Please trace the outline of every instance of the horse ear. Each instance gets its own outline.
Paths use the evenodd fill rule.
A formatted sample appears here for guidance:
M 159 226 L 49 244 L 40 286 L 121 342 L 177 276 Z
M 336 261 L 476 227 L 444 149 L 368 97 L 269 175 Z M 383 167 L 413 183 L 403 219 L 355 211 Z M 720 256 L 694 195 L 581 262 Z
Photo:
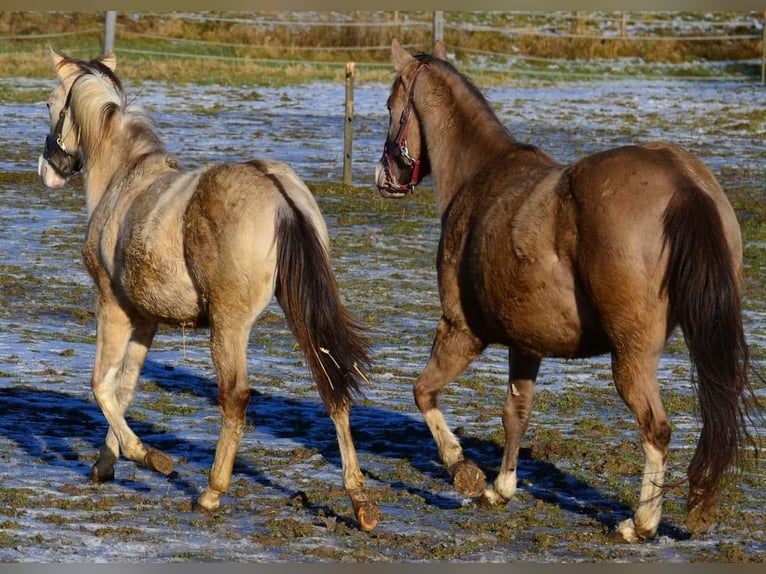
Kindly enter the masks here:
M 98 61 L 107 66 L 113 73 L 116 69 L 117 64 L 116 59 L 116 55 L 112 52 L 103 55 L 98 58 Z
M 54 71 L 57 71 L 61 62 L 65 59 L 65 55 L 61 54 L 49 46 L 48 50 L 51 63 Z
M 441 41 L 437 40 L 435 43 L 432 53 L 433 56 L 441 60 L 447 60 L 446 47 Z
M 54 48 L 49 47 L 49 54 L 52 66 L 54 71 L 60 80 L 64 81 L 78 71 L 78 67 L 70 57 L 53 49 Z
M 403 48 L 396 39 L 393 39 L 391 51 L 392 55 L 392 59 L 396 73 L 400 74 L 407 64 L 411 62 L 414 58 L 407 50 Z

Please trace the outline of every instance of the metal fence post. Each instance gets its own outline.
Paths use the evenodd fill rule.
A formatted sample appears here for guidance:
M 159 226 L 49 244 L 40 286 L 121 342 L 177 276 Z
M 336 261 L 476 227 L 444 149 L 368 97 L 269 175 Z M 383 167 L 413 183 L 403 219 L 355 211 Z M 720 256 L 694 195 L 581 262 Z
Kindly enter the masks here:
M 114 49 L 114 43 L 116 23 L 116 11 L 107 11 L 106 13 L 104 38 L 102 54 L 106 54 L 112 52 Z
M 344 150 L 343 173 L 343 186 L 349 186 L 352 184 L 352 155 L 353 133 L 354 83 L 354 73 L 355 65 L 353 61 L 346 64 L 345 118 L 344 133 Z
M 437 41 L 444 43 L 444 11 L 434 11 L 433 16 L 433 41 L 434 45 Z

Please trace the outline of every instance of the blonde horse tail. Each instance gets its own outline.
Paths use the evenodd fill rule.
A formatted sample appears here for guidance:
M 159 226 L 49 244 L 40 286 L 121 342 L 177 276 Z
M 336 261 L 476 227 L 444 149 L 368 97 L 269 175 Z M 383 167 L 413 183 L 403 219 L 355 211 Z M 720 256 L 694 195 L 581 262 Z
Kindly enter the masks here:
M 275 175 L 270 177 L 285 199 L 277 209 L 276 224 L 276 241 L 278 250 L 276 295 L 287 317 L 288 322 L 301 348 L 316 383 L 321 398 L 330 413 L 349 408 L 351 400 L 362 393 L 361 388 L 370 365 L 368 354 L 370 344 L 363 327 L 353 317 L 341 301 L 338 285 L 331 266 L 327 250 L 310 218 L 296 205 Z
M 673 322 L 680 324 L 696 373 L 695 385 L 699 402 L 702 427 L 696 450 L 688 469 L 689 491 L 687 502 L 687 527 L 693 532 L 705 531 L 715 521 L 717 493 L 723 479 L 741 464 L 741 454 L 747 434 L 747 410 L 744 396 L 746 392 L 753 396 L 748 379 L 749 360 L 742 319 L 740 284 L 733 255 L 726 238 L 722 221 L 712 197 L 693 185 L 676 190 L 667 207 L 663 219 L 665 248 L 669 250 L 669 259 L 662 285 L 668 295 Z

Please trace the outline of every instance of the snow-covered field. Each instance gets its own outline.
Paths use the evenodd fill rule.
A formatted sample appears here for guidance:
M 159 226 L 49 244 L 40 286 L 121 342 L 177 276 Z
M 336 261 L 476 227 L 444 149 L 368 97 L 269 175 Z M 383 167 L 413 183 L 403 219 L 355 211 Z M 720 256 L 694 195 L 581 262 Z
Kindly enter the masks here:
M 90 395 L 89 380 L 94 354 L 93 292 L 78 255 L 85 222 L 80 180 L 59 191 L 45 190 L 33 175 L 48 127 L 44 102 L 20 105 L 0 102 L 0 561 L 314 561 L 318 560 L 617 561 L 766 560 L 766 532 L 763 521 L 763 461 L 728 499 L 720 526 L 693 541 L 683 535 L 684 486 L 671 490 L 659 538 L 634 547 L 611 543 L 603 532 L 635 502 L 641 457 L 630 415 L 611 388 L 608 359 L 544 362 L 539 387 L 541 395 L 527 441 L 554 432 L 568 445 L 604 443 L 605 451 L 623 451 L 624 470 L 600 474 L 593 459 L 574 451 L 552 461 L 534 456 L 522 460 L 519 497 L 502 510 L 479 509 L 455 496 L 438 464 L 434 444 L 412 402 L 410 384 L 424 366 L 438 313 L 434 259 L 439 225 L 426 188 L 394 207 L 377 196 L 371 181 L 385 131 L 387 84 L 359 84 L 355 96 L 354 184 L 369 186 L 369 197 L 319 197 L 332 232 L 335 265 L 349 307 L 373 329 L 373 372 L 367 396 L 353 411 L 352 424 L 364 471 L 385 515 L 371 536 L 356 530 L 343 492 L 334 433 L 277 307 L 271 306 L 252 334 L 250 364 L 253 392 L 249 427 L 236 462 L 232 491 L 216 515 L 197 514 L 190 503 L 204 487 L 218 432 L 215 384 L 204 332 L 161 331 L 149 356 L 130 421 L 146 443 L 162 448 L 176 460 L 177 475 L 169 479 L 122 460 L 114 483 L 95 485 L 86 480 L 107 425 Z M 617 82 L 521 85 L 484 91 L 516 138 L 538 144 L 563 161 L 628 142 L 665 139 L 692 150 L 729 184 L 759 190 L 766 172 L 766 90 L 757 84 L 624 80 Z M 326 83 L 268 89 L 128 84 L 129 91 L 152 112 L 166 144 L 190 167 L 215 161 L 265 156 L 290 162 L 308 182 L 340 182 L 342 173 L 344 86 Z M 500 457 L 495 443 L 508 368 L 504 351 L 493 348 L 465 374 L 466 385 L 451 384 L 443 399 L 449 422 L 464 429 L 467 448 L 483 466 L 496 469 Z M 697 428 L 693 412 L 669 406 L 675 428 L 669 479 L 683 479 Z M 662 363 L 663 388 L 682 398 L 691 392 L 686 357 L 671 352 Z M 747 309 L 748 336 L 762 357 L 766 341 L 766 305 L 761 301 Z M 17 90 L 39 88 L 39 80 L 0 80 Z M 603 438 L 586 427 L 594 419 L 608 425 Z

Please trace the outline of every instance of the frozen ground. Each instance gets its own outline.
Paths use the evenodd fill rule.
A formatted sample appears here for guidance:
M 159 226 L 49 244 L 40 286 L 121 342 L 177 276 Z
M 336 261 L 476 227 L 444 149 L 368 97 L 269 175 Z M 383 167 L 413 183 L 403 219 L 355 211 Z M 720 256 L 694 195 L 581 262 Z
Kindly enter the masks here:
M 373 536 L 355 531 L 341 486 L 340 467 L 334 435 L 276 307 L 271 307 L 252 335 L 250 358 L 253 394 L 249 414 L 251 423 L 236 462 L 233 491 L 216 515 L 194 513 L 190 503 L 204 487 L 219 427 L 214 385 L 205 332 L 162 332 L 155 340 L 131 414 L 136 431 L 148 443 L 166 450 L 177 462 L 177 476 L 169 480 L 126 462 L 118 463 L 115 483 L 90 485 L 86 475 L 107 428 L 87 385 L 93 361 L 92 289 L 78 256 L 85 222 L 80 180 L 61 191 L 44 190 L 33 175 L 47 129 L 44 102 L 25 105 L 0 103 L 0 507 L 0 561 L 285 561 L 320 560 L 617 561 L 766 560 L 762 479 L 745 481 L 718 528 L 698 539 L 687 540 L 682 531 L 684 487 L 670 492 L 665 521 L 657 540 L 632 547 L 610 543 L 603 531 L 629 511 L 637 491 L 640 456 L 630 415 L 611 389 L 608 360 L 544 362 L 539 385 L 540 394 L 527 442 L 560 440 L 570 451 L 552 460 L 533 455 L 523 460 L 519 498 L 500 510 L 481 510 L 455 496 L 438 464 L 432 441 L 412 403 L 410 385 L 425 363 L 438 311 L 434 259 L 439 226 L 424 187 L 413 200 L 385 206 L 370 184 L 386 124 L 387 85 L 357 85 L 353 176 L 356 185 L 370 185 L 369 198 L 319 198 L 333 233 L 334 259 L 348 305 L 373 328 L 375 366 L 367 397 L 353 412 L 352 423 L 362 464 L 385 516 Z M 742 83 L 636 82 L 519 86 L 485 91 L 516 138 L 538 144 L 563 161 L 618 144 L 662 138 L 688 147 L 732 185 L 761 187 L 766 157 L 766 89 Z M 213 161 L 266 156 L 287 161 L 309 182 L 339 182 L 343 170 L 343 85 L 324 84 L 268 89 L 251 89 L 144 84 L 127 89 L 152 112 L 166 144 L 190 167 Z M 493 348 L 466 375 L 464 385 L 451 384 L 443 400 L 451 424 L 464 428 L 468 452 L 490 470 L 500 464 L 496 439 L 507 371 L 506 354 Z M 670 479 L 682 479 L 697 429 L 693 412 L 669 406 L 675 428 Z M 671 352 L 662 363 L 662 385 L 682 398 L 690 393 L 686 357 Z M 622 452 L 624 471 L 599 472 L 593 456 L 579 457 L 579 441 L 605 445 L 605 455 Z M 747 329 L 754 346 L 766 347 L 763 300 L 748 310 Z M 2 81 L 21 90 L 49 83 L 22 79 Z M 603 436 L 587 425 L 601 420 Z

